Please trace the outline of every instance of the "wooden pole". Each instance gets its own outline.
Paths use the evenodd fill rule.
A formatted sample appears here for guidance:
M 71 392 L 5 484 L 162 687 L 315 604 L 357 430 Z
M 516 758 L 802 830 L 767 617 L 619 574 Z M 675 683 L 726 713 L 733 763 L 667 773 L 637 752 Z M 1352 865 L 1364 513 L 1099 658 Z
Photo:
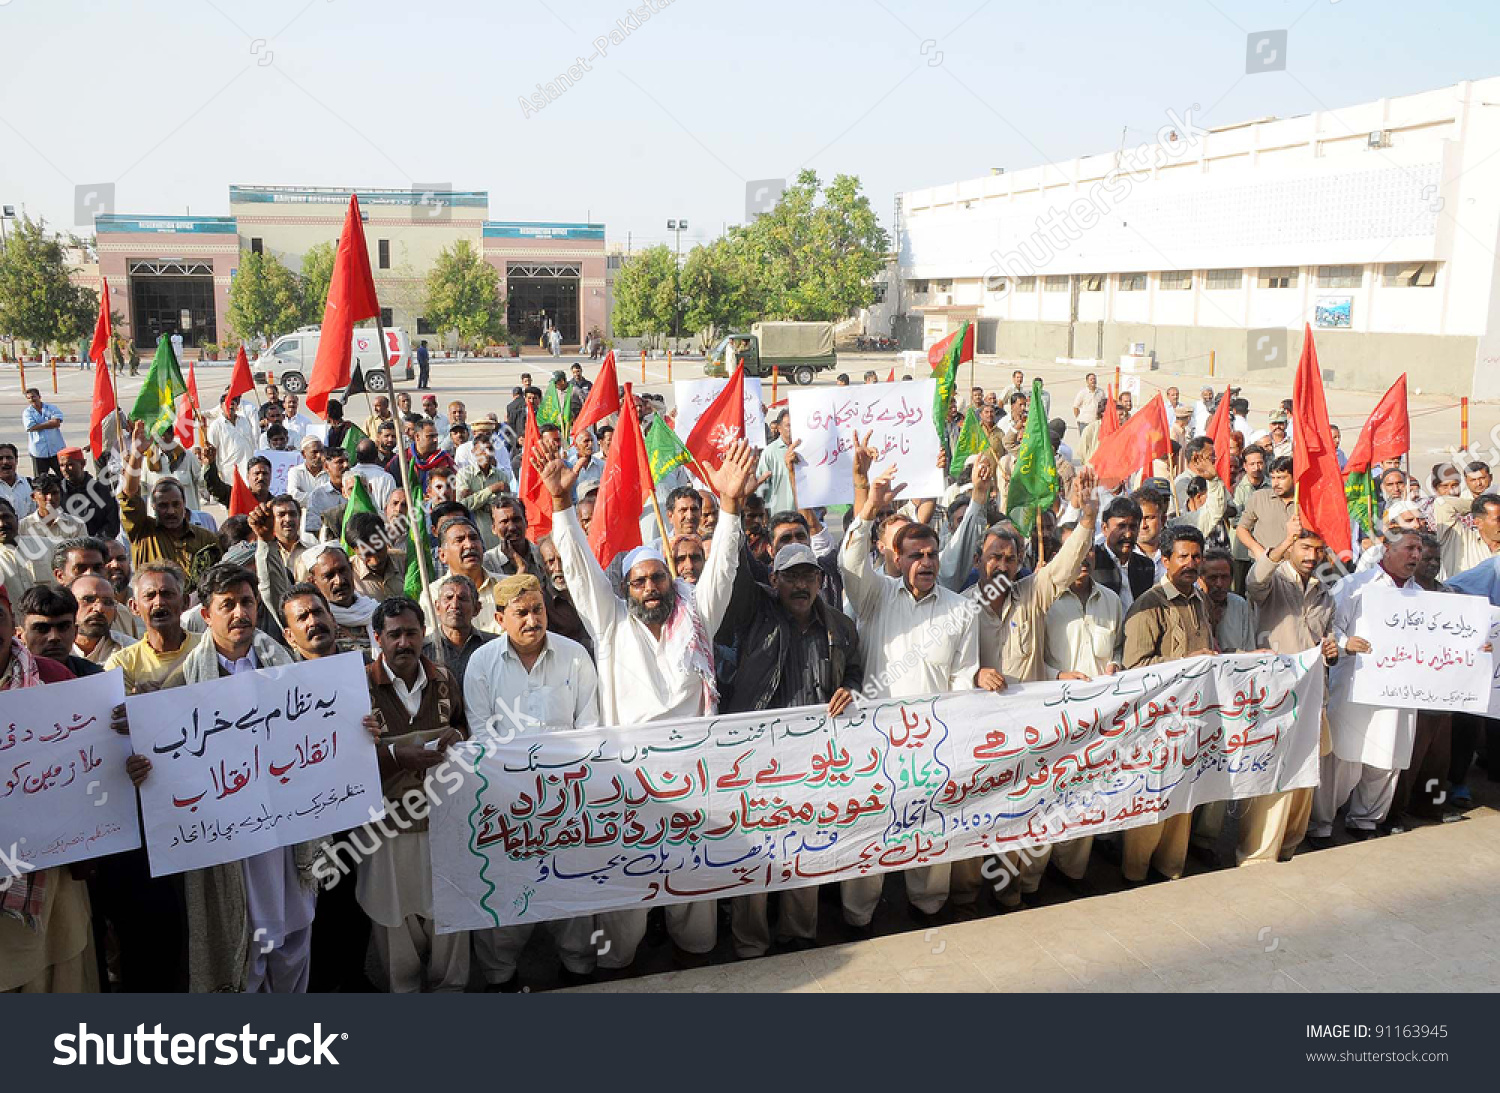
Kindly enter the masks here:
M 1045 564 L 1045 550 L 1043 537 L 1041 517 L 1042 510 L 1039 505 L 1036 510 L 1035 519 L 1035 527 L 1037 551 L 1037 562 L 1038 568 Z
M 663 544 L 663 554 L 669 574 L 674 581 L 677 579 L 672 553 L 671 541 L 668 535 L 654 482 L 651 491 L 651 502 Z
M 647 380 L 646 368 L 647 352 L 644 346 L 641 350 L 641 381 L 644 386 Z
M 431 608 L 436 622 L 436 605 L 430 590 L 429 560 L 421 548 L 421 535 L 412 536 L 408 531 L 409 549 L 417 552 L 418 571 L 422 588 L 422 594 Z M 390 368 L 383 326 L 378 316 L 375 320 L 382 361 L 382 367 L 386 380 L 386 389 L 394 398 L 394 384 Z M 398 467 L 401 479 L 398 487 L 405 489 L 411 481 L 405 439 L 398 431 L 397 449 Z M 426 520 L 421 498 L 408 496 L 408 519 Z M 446 663 L 447 658 L 440 632 L 435 635 L 434 645 L 440 663 Z
M 19 367 L 21 388 L 24 398 L 24 393 L 27 388 L 25 370 L 24 354 L 17 354 L 17 362 Z
M 672 366 L 673 354 L 670 348 L 667 350 L 666 367 L 666 377 L 668 384 L 672 383 Z
M 1209 374 L 1211 378 L 1215 376 L 1216 372 L 1216 350 L 1211 349 L 1209 354 L 1210 358 L 1210 367 Z
M 1461 397 L 1461 450 L 1467 453 L 1469 448 L 1469 399 L 1466 397 Z
M 58 394 L 57 359 L 55 355 L 50 360 L 52 383 L 52 390 L 54 395 Z

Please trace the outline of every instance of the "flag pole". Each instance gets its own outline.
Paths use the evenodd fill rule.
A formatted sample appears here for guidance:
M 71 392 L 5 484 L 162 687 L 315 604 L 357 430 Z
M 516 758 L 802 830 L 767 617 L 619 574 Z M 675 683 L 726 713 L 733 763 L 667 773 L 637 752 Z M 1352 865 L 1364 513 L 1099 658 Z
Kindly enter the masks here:
M 1041 516 L 1042 510 L 1041 506 L 1037 506 L 1035 514 L 1035 528 L 1037 547 L 1037 563 L 1039 568 L 1045 564 L 1045 549 L 1042 529 Z
M 666 527 L 658 496 L 656 477 L 650 465 L 649 452 L 646 458 L 647 475 L 650 482 L 650 500 L 663 545 L 663 556 L 669 575 L 674 582 L 677 578 L 671 543 Z M 642 449 L 646 450 L 645 428 L 636 413 L 636 428 L 640 431 Z M 625 387 L 625 398 L 633 400 L 635 396 L 627 383 Z M 622 411 L 620 418 L 623 423 L 624 416 Z
M 408 530 L 408 538 L 411 549 L 417 552 L 418 571 L 423 595 L 431 608 L 436 622 L 436 603 L 432 596 L 428 569 L 429 561 L 421 547 L 422 535 L 412 536 Z M 390 367 L 383 326 L 377 314 L 375 321 L 387 391 L 394 399 L 394 384 Z M 398 430 L 397 447 L 398 468 L 401 476 L 401 487 L 406 488 L 411 482 L 409 461 L 407 455 L 405 438 Z M 408 519 L 427 519 L 420 498 L 408 497 Z M 447 657 L 442 640 L 434 640 L 434 649 L 439 653 L 439 661 L 446 665 Z M 434 638 L 441 639 L 440 631 Z

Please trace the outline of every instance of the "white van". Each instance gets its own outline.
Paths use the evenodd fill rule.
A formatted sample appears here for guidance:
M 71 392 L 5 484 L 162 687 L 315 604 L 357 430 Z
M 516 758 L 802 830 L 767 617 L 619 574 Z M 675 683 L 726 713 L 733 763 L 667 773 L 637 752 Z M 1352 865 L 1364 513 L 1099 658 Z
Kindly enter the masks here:
M 257 355 L 253 366 L 256 371 L 274 373 L 276 381 L 285 392 L 300 395 L 306 391 L 311 370 L 317 354 L 321 331 L 320 326 L 308 326 L 281 337 Z M 375 327 L 356 328 L 353 332 L 351 370 L 356 363 L 362 366 L 368 388 L 373 392 L 386 389 L 380 348 Z M 403 328 L 388 328 L 384 332 L 390 368 L 393 375 L 407 367 L 410 350 L 409 336 Z

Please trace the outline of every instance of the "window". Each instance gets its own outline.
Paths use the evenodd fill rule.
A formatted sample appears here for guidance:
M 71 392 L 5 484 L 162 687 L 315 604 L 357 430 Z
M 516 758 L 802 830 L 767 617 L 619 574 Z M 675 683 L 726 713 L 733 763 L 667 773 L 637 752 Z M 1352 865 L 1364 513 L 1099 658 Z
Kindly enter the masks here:
M 1297 287 L 1298 281 L 1298 269 L 1294 267 L 1260 268 L 1258 278 L 1258 287 L 1264 289 L 1284 289 Z
M 914 294 L 923 295 L 929 291 L 929 284 L 927 280 L 923 279 L 919 279 L 911 281 L 911 290 Z
M 1044 291 L 1049 292 L 1056 292 L 1067 291 L 1069 288 L 1069 277 L 1065 275 L 1047 275 L 1044 280 Z
M 385 269 L 390 269 L 390 251 L 389 240 L 381 238 L 378 242 L 378 268 Z
M 1205 287 L 1208 290 L 1232 290 L 1241 288 L 1243 277 L 1243 271 L 1239 269 L 1220 269 L 1206 271 Z
M 1080 275 L 1080 291 L 1093 292 L 1102 291 L 1105 278 L 1104 274 Z
M 1016 292 L 1033 293 L 1037 290 L 1037 278 L 1034 276 L 1027 276 L 1016 279 Z
M 1355 265 L 1338 265 L 1334 266 L 1318 266 L 1317 283 L 1320 288 L 1360 288 L 1362 283 L 1362 267 Z
M 250 240 L 250 252 L 256 254 L 263 254 L 263 240 L 259 237 L 252 237 Z
M 1383 284 L 1387 287 L 1432 287 L 1435 281 L 1436 263 L 1393 263 L 1384 265 L 1383 274 Z
M 884 303 L 887 297 L 887 292 L 888 286 L 886 282 L 876 282 L 873 287 L 873 302 L 877 304 Z
M 984 280 L 984 287 L 987 292 L 998 294 L 1002 294 L 1007 291 L 1008 283 L 1008 278 L 1001 276 L 987 276 Z
M 1193 270 L 1178 270 L 1176 271 L 1163 271 L 1159 278 L 1159 289 L 1164 291 L 1191 290 L 1193 281 Z
M 416 331 L 418 335 L 435 335 L 437 332 L 432 323 L 424 317 L 420 316 L 416 319 Z
M 932 281 L 932 291 L 939 293 L 948 293 L 952 291 L 952 280 Z
M 1123 292 L 1128 291 L 1144 291 L 1147 286 L 1147 274 L 1143 272 L 1135 273 L 1122 273 L 1118 275 L 1118 290 Z
M 390 327 L 394 325 L 392 308 L 380 308 L 380 324 L 384 327 Z

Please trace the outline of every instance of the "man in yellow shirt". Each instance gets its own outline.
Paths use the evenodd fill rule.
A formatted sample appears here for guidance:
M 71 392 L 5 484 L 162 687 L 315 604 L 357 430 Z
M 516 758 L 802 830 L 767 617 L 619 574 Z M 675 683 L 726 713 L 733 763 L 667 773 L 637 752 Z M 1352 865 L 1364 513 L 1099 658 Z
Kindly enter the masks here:
M 132 581 L 131 610 L 145 622 L 146 633 L 144 638 L 113 653 L 105 663 L 105 670 L 122 669 L 127 695 L 156 691 L 183 656 L 192 649 L 202 635 L 184 630 L 180 619 L 186 603 L 185 576 L 179 566 L 170 562 L 151 562 L 137 568 Z

